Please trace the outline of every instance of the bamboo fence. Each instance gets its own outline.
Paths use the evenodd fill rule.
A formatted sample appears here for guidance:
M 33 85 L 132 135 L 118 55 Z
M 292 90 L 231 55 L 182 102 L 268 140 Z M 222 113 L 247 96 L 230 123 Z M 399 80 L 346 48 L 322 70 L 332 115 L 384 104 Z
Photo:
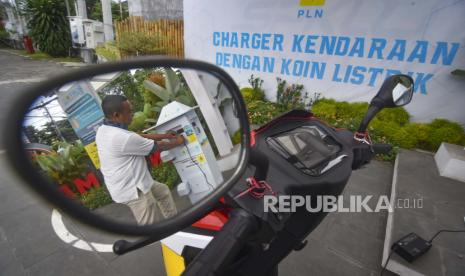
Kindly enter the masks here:
M 184 28 L 182 20 L 177 20 L 163 19 L 152 21 L 148 21 L 141 17 L 132 16 L 122 21 L 116 22 L 115 26 L 116 34 L 116 39 L 117 43 L 122 32 L 141 32 L 147 34 L 154 34 L 159 35 L 161 39 L 159 47 L 165 49 L 167 55 L 182 58 L 184 57 L 184 45 L 183 40 Z

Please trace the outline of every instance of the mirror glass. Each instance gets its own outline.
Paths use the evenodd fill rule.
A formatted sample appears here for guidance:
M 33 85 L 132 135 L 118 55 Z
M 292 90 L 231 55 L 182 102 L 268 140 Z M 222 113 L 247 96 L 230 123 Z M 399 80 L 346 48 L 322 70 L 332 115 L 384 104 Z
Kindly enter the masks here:
M 190 69 L 161 67 L 157 68 L 135 68 L 130 70 L 114 72 L 72 82 L 43 93 L 30 107 L 23 120 L 23 133 L 24 149 L 36 169 L 47 178 L 70 200 L 82 205 L 97 214 L 122 223 L 143 225 L 152 224 L 179 214 L 225 183 L 237 168 L 241 146 L 240 124 L 231 93 L 219 79 L 207 72 Z
M 413 93 L 413 84 L 410 78 L 408 78 L 404 76 L 395 76 L 394 80 L 394 86 L 392 92 L 392 96 L 395 106 L 402 106 L 407 104 L 411 101 Z

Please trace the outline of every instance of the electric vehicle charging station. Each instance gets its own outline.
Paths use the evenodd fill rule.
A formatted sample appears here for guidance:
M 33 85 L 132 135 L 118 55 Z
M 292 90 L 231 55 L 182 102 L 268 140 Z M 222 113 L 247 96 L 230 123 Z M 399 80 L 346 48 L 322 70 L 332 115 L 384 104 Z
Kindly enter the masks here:
M 103 44 L 105 42 L 104 31 L 104 27 L 103 23 L 99 21 L 82 18 L 81 16 L 68 16 L 71 34 L 73 47 L 77 48 L 81 51 L 81 56 L 86 63 L 92 63 L 93 60 L 94 50 L 99 44 Z
M 219 185 L 223 182 L 223 177 L 219 168 L 212 148 L 205 132 L 196 113 L 194 108 L 185 105 L 175 101 L 167 105 L 162 109 L 158 120 L 154 130 L 159 133 L 170 131 L 174 131 L 178 134 L 183 136 L 185 140 L 185 145 L 174 148 L 168 151 L 163 151 L 161 154 L 162 161 L 172 161 L 182 181 L 177 187 L 177 191 L 180 196 L 188 196 L 192 204 L 198 201 L 211 192 Z

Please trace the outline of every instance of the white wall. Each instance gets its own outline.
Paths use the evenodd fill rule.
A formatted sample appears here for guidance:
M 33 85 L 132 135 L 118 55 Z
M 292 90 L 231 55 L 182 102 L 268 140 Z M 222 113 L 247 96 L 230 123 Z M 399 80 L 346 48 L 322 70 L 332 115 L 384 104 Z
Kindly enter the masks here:
M 280 77 L 291 83 L 303 83 L 311 96 L 315 92 L 320 92 L 323 96 L 348 101 L 369 101 L 376 93 L 390 70 L 397 70 L 404 73 L 412 72 L 417 88 L 411 104 L 406 107 L 413 116 L 413 120 L 426 121 L 440 117 L 457 121 L 465 125 L 465 78 L 449 74 L 456 69 L 465 69 L 465 2 L 448 0 L 403 1 L 399 0 L 385 1 L 381 0 L 363 1 L 332 0 L 318 6 L 301 5 L 299 1 L 259 0 L 225 1 L 205 0 L 201 1 L 184 0 L 185 40 L 185 57 L 207 61 L 223 67 L 236 81 L 241 87 L 248 86 L 247 79 L 253 74 L 265 80 L 266 97 L 274 100 L 276 93 L 276 77 Z M 214 32 L 247 33 L 250 37 L 257 33 L 283 36 L 282 51 L 278 47 L 274 50 L 247 48 L 233 47 L 215 45 Z M 363 39 L 362 53 L 339 55 L 319 52 L 323 36 L 336 36 L 343 47 L 343 36 L 350 40 L 348 53 L 353 49 L 357 38 Z M 316 74 L 312 77 L 294 73 L 291 65 L 289 73 L 281 70 L 290 58 L 294 65 L 296 61 L 319 65 L 325 64 L 325 70 L 319 79 Z M 244 67 L 234 68 L 231 58 L 233 54 L 256 56 L 262 63 L 260 70 Z M 384 39 L 386 44 L 380 50 L 381 57 L 375 47 L 371 57 L 368 56 L 374 39 Z M 264 57 L 275 60 L 273 70 L 264 72 L 263 63 Z M 368 71 L 350 75 L 345 83 L 344 72 L 350 67 Z M 223 58 L 225 53 L 231 55 L 229 64 L 217 59 L 217 55 Z M 294 43 L 294 35 L 304 36 L 303 43 Z M 371 79 L 376 69 L 383 70 L 376 78 Z M 307 46 L 306 41 L 307 35 L 314 36 Z M 297 45 L 302 47 L 302 53 L 298 48 L 292 49 Z M 405 50 L 403 50 L 401 41 L 405 41 Z M 411 55 L 412 61 L 406 61 Z M 268 46 L 272 47 L 272 39 Z

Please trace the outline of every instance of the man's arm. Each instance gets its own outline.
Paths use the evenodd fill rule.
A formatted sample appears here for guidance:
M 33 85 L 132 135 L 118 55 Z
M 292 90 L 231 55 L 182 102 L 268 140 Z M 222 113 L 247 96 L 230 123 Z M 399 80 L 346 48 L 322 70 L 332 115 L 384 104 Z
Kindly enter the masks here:
M 168 132 L 164 134 L 148 133 L 150 134 L 138 134 L 141 136 L 145 138 L 153 140 L 158 141 L 165 139 L 171 139 L 176 138 L 176 133 L 174 132 Z
M 157 148 L 161 151 L 163 151 L 171 149 L 184 144 L 184 140 L 183 136 L 179 135 L 180 136 L 176 136 L 176 139 L 170 139 L 170 141 L 155 141 L 156 145 L 157 143 Z

